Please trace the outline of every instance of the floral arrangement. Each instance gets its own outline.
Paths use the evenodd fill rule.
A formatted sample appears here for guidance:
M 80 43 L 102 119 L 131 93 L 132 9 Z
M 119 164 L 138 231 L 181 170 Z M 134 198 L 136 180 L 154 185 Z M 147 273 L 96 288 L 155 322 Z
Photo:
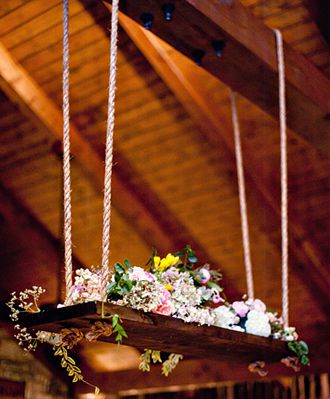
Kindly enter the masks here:
M 144 311 L 178 318 L 186 322 L 225 328 L 246 333 L 288 341 L 288 348 L 293 352 L 294 356 L 283 359 L 282 363 L 298 371 L 300 364 L 309 365 L 307 344 L 299 339 L 294 327 L 285 328 L 282 319 L 275 313 L 269 311 L 260 299 L 250 299 L 245 296 L 242 300 L 231 303 L 227 301 L 220 283 L 222 276 L 218 271 L 211 270 L 208 264 L 199 266 L 197 257 L 190 246 L 186 246 L 182 251 L 160 258 L 155 251 L 144 267 L 132 266 L 128 260 L 114 265 L 114 272 L 107 288 L 107 302 Z M 79 368 L 67 352 L 82 339 L 92 341 L 103 335 L 116 334 L 115 340 L 120 344 L 127 335 L 118 315 L 112 315 L 110 322 L 95 322 L 89 331 L 84 333 L 76 329 L 63 329 L 60 334 L 55 334 L 39 331 L 33 335 L 17 323 L 21 312 L 39 312 L 38 297 L 45 291 L 40 287 L 35 286 L 30 290 L 26 290 L 17 295 L 13 293 L 8 305 L 11 312 L 11 319 L 16 322 L 15 329 L 19 330 L 15 336 L 23 348 L 28 351 L 36 349 L 38 342 L 47 342 L 53 345 L 55 356 L 61 356 L 61 364 L 67 371 L 74 381 L 85 381 Z M 101 273 L 100 269 L 77 269 L 75 279 L 67 303 L 76 304 L 91 301 L 101 301 Z M 162 373 L 166 376 L 171 373 L 183 356 L 175 353 L 165 355 L 157 351 L 145 348 L 139 368 L 143 371 L 150 371 L 150 363 L 162 363 Z M 248 366 L 250 371 L 265 375 L 264 362 L 256 362 Z

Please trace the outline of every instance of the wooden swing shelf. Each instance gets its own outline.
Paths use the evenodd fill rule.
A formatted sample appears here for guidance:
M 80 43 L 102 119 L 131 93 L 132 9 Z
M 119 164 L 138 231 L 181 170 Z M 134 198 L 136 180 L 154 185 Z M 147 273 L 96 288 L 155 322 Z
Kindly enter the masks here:
M 275 362 L 289 355 L 286 343 L 282 341 L 253 335 L 212 326 L 199 326 L 193 323 L 186 323 L 181 320 L 167 316 L 139 311 L 126 307 L 105 303 L 103 310 L 106 317 L 116 314 L 122 319 L 123 326 L 128 334 L 128 338 L 123 340 L 123 344 L 128 345 L 142 349 L 147 348 L 169 352 L 179 353 L 191 357 L 207 358 L 215 360 L 235 360 L 251 362 L 262 359 L 268 363 Z M 27 327 L 53 332 L 59 332 L 64 328 L 79 328 L 86 333 L 94 322 L 99 321 L 108 322 L 107 318 L 102 317 L 102 302 L 90 302 L 81 304 L 43 311 L 36 313 L 22 315 L 19 322 Z M 99 340 L 114 343 L 114 335 L 109 337 L 100 336 Z

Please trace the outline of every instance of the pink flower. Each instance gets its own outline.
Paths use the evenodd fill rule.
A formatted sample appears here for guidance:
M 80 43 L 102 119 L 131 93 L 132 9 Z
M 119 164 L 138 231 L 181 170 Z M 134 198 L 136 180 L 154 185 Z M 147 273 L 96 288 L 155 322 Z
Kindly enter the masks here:
M 261 300 L 257 299 L 255 299 L 252 304 L 252 309 L 257 311 L 260 312 L 265 313 L 266 311 L 266 306 Z
M 154 308 L 153 313 L 161 314 L 166 316 L 170 316 L 172 313 L 172 309 L 170 305 L 168 304 L 161 304 L 163 305 L 159 305 L 155 310 Z
M 250 309 L 249 308 L 244 301 L 237 301 L 233 302 L 232 306 L 236 313 L 237 314 L 241 317 L 245 317 L 247 313 L 248 313 Z
M 219 294 L 215 294 L 212 299 L 212 302 L 215 304 L 217 304 L 224 301 Z
M 163 296 L 161 300 L 162 304 L 166 304 L 167 302 L 171 297 L 171 295 L 169 291 L 165 289 L 164 291 L 163 289 L 163 293 L 162 291 Z
M 173 280 L 179 277 L 179 274 L 175 267 L 171 267 L 165 271 L 165 275 L 171 280 Z
M 201 284 L 205 284 L 210 280 L 211 276 L 211 275 L 208 269 L 204 268 L 203 268 L 199 270 L 196 275 L 196 280 L 200 282 Z

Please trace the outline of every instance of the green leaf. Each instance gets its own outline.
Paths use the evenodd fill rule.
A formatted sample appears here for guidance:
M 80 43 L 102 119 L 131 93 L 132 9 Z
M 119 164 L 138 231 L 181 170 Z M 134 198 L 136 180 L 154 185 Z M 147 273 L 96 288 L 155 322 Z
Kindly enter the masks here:
M 118 272 L 120 274 L 125 273 L 125 269 L 123 267 L 118 261 L 117 263 L 115 263 L 114 267 L 116 272 Z
M 300 360 L 301 364 L 304 365 L 309 365 L 310 361 L 309 363 L 309 359 L 306 355 L 302 355 L 299 360 Z
M 124 264 L 128 270 L 129 269 L 131 268 L 131 264 L 130 264 L 129 260 L 125 259 L 124 262 Z
M 123 328 L 123 330 L 121 334 L 123 337 L 128 338 L 128 336 L 125 330 Z
M 212 281 L 208 281 L 207 284 L 208 287 L 216 290 L 219 292 L 223 291 L 223 290 L 219 285 Z
M 112 282 L 108 285 L 107 290 L 108 293 L 111 293 L 115 288 L 117 284 L 115 281 L 113 282 Z
M 112 317 L 112 327 L 115 328 L 118 322 L 119 318 L 118 314 L 114 314 Z
M 298 341 L 299 343 L 300 348 L 300 352 L 305 355 L 309 353 L 309 349 L 307 343 L 303 341 Z
M 188 259 L 188 261 L 192 263 L 196 263 L 198 260 L 198 258 L 194 256 L 189 256 Z

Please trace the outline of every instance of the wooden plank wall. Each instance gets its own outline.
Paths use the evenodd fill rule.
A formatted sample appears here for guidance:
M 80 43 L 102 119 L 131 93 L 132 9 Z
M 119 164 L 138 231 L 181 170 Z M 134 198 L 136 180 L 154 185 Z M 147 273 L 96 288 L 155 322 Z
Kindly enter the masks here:
M 316 375 L 302 376 L 292 378 L 288 377 L 280 378 L 273 381 L 263 381 L 244 383 L 219 383 L 209 387 L 205 386 L 185 389 L 184 387 L 180 388 L 173 387 L 163 392 L 157 390 L 146 392 L 142 390 L 137 394 L 121 393 L 118 396 L 114 395 L 114 398 L 139 399 L 216 399 L 329 399 L 329 374 Z M 83 395 L 79 395 L 80 399 L 83 399 Z

